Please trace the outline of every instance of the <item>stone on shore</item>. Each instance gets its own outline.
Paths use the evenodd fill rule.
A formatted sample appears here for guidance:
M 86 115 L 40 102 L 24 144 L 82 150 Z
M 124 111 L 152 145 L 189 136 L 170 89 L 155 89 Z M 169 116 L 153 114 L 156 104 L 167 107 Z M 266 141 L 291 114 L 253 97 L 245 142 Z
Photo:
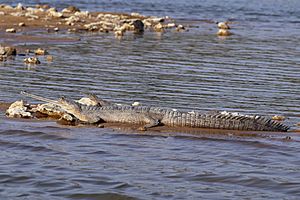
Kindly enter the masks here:
M 37 105 L 37 107 L 33 109 L 32 108 L 32 112 L 39 112 L 48 116 L 49 117 L 55 118 L 59 118 L 63 116 L 64 113 L 65 115 L 65 111 L 60 108 L 60 107 L 50 103 L 44 103 L 46 104 L 41 104 Z
M 8 57 L 7 56 L 17 55 L 16 54 L 16 48 L 9 46 L 1 46 L 0 44 L 0 55 Z
M 25 58 L 24 61 L 24 63 L 29 64 L 34 64 L 32 65 L 40 64 L 41 63 L 37 57 L 28 57 L 30 58 Z
M 280 115 L 274 115 L 273 117 L 272 115 L 272 120 L 281 121 L 285 120 L 285 117 Z
M 81 104 L 90 106 L 94 106 L 98 105 L 98 102 L 95 101 L 87 97 L 84 97 L 79 100 L 77 102 Z
M 163 32 L 164 31 L 164 27 L 163 24 L 159 23 L 154 26 L 154 30 L 157 32 Z
M 234 34 L 229 31 L 230 30 L 224 29 L 219 29 L 219 31 L 217 33 L 218 36 L 229 36 Z
M 52 62 L 54 58 L 53 57 L 52 55 L 48 55 L 46 58 L 46 59 L 48 62 Z
M 128 14 L 124 13 L 96 12 L 82 11 L 76 7 L 70 6 L 62 10 L 58 10 L 54 7 L 50 7 L 49 5 L 38 5 L 31 7 L 24 6 L 18 3 L 16 7 L 12 7 L 4 4 L 0 4 L 0 14 L 6 19 L 0 23 L 3 27 L 13 29 L 7 29 L 7 32 L 27 31 L 33 29 L 40 29 L 45 30 L 45 26 L 48 32 L 54 32 L 67 30 L 70 32 L 103 32 L 107 33 L 109 32 L 113 33 L 118 37 L 124 35 L 126 31 L 133 33 L 142 33 L 149 30 L 150 31 L 164 32 L 171 28 L 179 30 L 184 30 L 176 25 L 174 20 L 171 21 L 169 17 L 145 16 L 138 13 L 134 13 Z M 17 29 L 15 26 L 24 27 L 26 22 L 26 29 Z
M 39 48 L 34 51 L 35 55 L 46 55 L 48 53 L 45 49 Z
M 217 22 L 217 25 L 219 29 L 230 29 L 229 24 L 228 26 L 228 22 Z
M 74 6 L 70 6 L 62 10 L 63 13 L 71 13 L 80 12 L 80 9 Z
M 176 28 L 176 31 L 185 31 L 186 29 L 183 25 L 179 24 Z
M 25 106 L 23 100 L 19 100 L 21 101 L 17 101 L 11 104 L 9 108 L 6 110 L 6 114 L 8 117 L 27 118 L 31 118 L 32 116 L 30 112 L 28 112 L 28 107 Z
M 5 30 L 7 31 L 5 32 L 10 33 L 16 33 L 16 29 L 14 28 L 9 28 Z

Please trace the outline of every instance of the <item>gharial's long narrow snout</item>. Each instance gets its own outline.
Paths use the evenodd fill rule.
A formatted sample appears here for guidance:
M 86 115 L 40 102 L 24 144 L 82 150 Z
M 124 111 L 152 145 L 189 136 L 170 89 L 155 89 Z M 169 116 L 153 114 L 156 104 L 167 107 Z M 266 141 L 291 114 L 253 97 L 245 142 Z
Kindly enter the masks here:
M 25 96 L 31 97 L 31 98 L 45 102 L 60 106 L 59 102 L 54 100 L 43 97 L 37 95 L 31 94 L 25 91 L 21 91 L 20 93 Z

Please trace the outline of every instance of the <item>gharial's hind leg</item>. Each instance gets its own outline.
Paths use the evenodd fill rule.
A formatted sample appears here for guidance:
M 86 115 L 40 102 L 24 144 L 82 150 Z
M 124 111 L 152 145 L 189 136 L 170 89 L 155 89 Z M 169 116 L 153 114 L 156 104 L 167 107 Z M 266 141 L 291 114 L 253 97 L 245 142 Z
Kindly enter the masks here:
M 160 123 L 161 122 L 157 119 L 152 119 L 149 121 L 151 122 L 139 128 L 138 130 L 143 131 L 145 131 L 149 128 L 155 127 L 159 125 Z

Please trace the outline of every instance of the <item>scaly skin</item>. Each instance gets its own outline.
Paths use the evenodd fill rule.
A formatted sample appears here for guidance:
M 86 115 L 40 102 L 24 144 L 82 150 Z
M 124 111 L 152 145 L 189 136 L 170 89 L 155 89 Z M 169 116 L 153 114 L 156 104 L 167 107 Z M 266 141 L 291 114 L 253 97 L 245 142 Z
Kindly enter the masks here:
M 213 114 L 196 112 L 185 112 L 175 111 L 171 109 L 162 108 L 145 106 L 119 106 L 115 104 L 104 106 L 88 106 L 77 103 L 75 101 L 62 98 L 58 101 L 55 101 L 26 93 L 22 93 L 33 98 L 52 103 L 58 105 L 68 113 L 73 115 L 81 121 L 89 123 L 113 122 L 137 124 L 147 124 L 142 128 L 145 129 L 159 125 L 163 125 L 171 127 L 180 127 L 203 128 L 225 129 L 236 130 L 263 131 L 286 131 L 290 128 L 283 124 L 267 118 L 259 116 L 237 115 L 230 113 L 220 113 L 218 112 Z
M 226 114 L 218 113 L 214 114 L 194 112 L 186 112 L 174 111 L 170 109 L 161 108 L 144 106 L 140 106 L 136 107 L 132 106 L 106 106 L 102 107 L 92 106 L 80 106 L 80 113 L 85 116 L 89 116 L 94 119 L 99 118 L 106 122 L 112 122 L 131 123 L 140 124 L 145 123 L 149 124 L 148 128 L 159 124 L 172 127 L 180 127 L 203 128 L 225 129 L 238 130 L 267 131 L 286 131 L 290 128 L 280 123 L 264 117 L 258 116 L 252 116 L 236 115 L 228 113 Z

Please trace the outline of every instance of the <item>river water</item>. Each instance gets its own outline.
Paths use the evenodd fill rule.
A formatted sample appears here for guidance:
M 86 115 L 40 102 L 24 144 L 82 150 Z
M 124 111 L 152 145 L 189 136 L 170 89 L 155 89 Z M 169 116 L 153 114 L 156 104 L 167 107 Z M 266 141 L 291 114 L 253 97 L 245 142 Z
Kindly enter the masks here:
M 35 67 L 24 66 L 21 57 L 0 64 L 0 102 L 11 102 L 23 98 L 18 92 L 25 90 L 51 98 L 57 98 L 62 95 L 78 99 L 82 96 L 81 92 L 92 92 L 106 99 L 124 103 L 140 102 L 145 105 L 149 105 L 192 110 L 222 110 L 271 116 L 277 114 L 287 116 L 286 123 L 296 130 L 296 124 L 300 122 L 300 33 L 300 4 L 299 0 L 253 1 L 249 2 L 239 0 L 219 1 L 115 1 L 76 1 L 47 1 L 60 8 L 72 4 L 84 10 L 96 11 L 139 12 L 146 15 L 170 16 L 186 24 L 193 24 L 186 33 L 169 32 L 162 34 L 147 32 L 141 36 L 127 35 L 121 40 L 114 38 L 113 34 L 58 34 L 57 37 L 74 38 L 73 42 L 17 44 L 22 47 L 45 47 L 54 57 L 54 62 L 48 63 L 42 59 L 42 64 Z M 134 130 L 106 128 L 102 129 L 91 126 L 63 126 L 51 121 L 20 120 L 8 119 L 1 111 L 0 124 L 0 199 L 298 199 L 300 195 L 300 138 L 296 131 L 288 133 L 291 139 L 286 139 L 287 134 L 277 133 L 252 133 L 240 135 L 230 131 L 223 133 L 210 133 L 199 131 L 191 133 L 182 131 L 170 132 L 150 131 L 143 133 Z M 216 37 L 216 26 L 213 21 L 231 20 L 234 35 L 228 38 Z M 23 1 L 27 5 L 41 3 L 45 1 Z M 31 102 L 37 101 L 26 99 Z

